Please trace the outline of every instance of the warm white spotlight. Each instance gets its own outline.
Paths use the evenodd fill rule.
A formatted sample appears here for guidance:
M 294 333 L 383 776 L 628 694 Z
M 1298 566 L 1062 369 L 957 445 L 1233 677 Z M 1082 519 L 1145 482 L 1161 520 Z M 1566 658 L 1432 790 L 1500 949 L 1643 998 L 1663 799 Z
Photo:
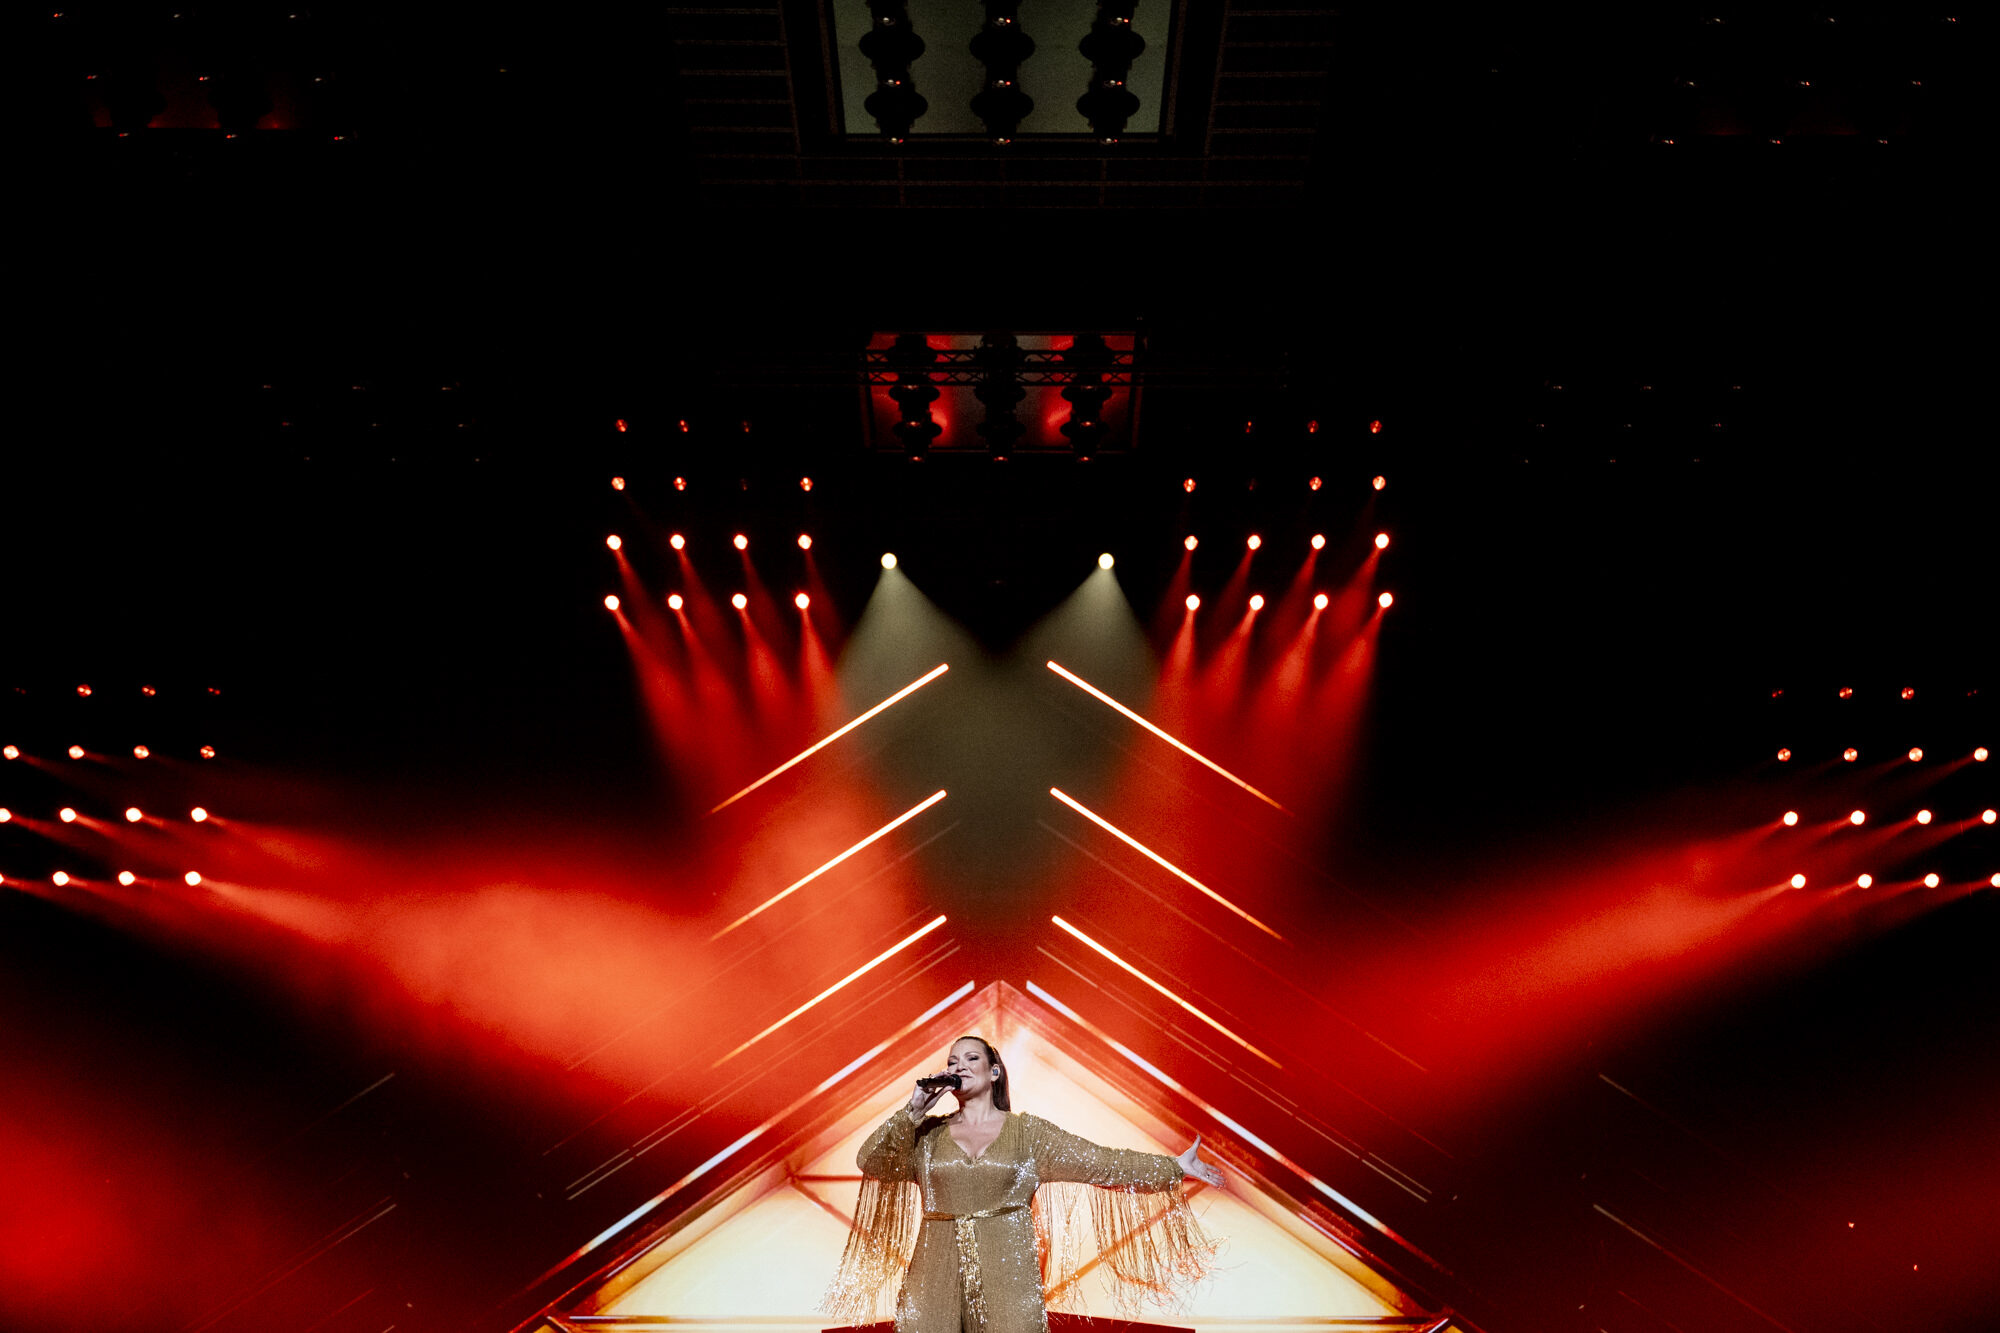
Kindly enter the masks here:
M 1252 612 L 1260 611 L 1265 604 L 1265 600 L 1262 594 L 1253 594 L 1249 600 L 1249 607 Z
M 680 551 L 684 549 L 686 544 L 686 539 L 681 533 L 673 533 L 669 539 L 669 544 L 672 549 L 676 551 Z
M 1329 595 L 1323 591 L 1315 595 L 1313 602 L 1314 609 L 1324 611 L 1330 602 Z
M 201 875 L 197 872 L 191 870 L 183 876 L 184 882 L 190 887 L 196 887 L 200 885 L 202 881 Z
M 1378 596 L 1378 606 L 1383 609 L 1386 609 L 1393 605 L 1394 598 L 1392 593 L 1385 591 Z
M 0 823 L 6 823 L 12 821 L 12 815 L 10 810 L 4 807 L 0 807 Z
M 1940 876 L 1934 872 L 1926 874 L 1923 879 L 1924 885 L 1929 888 L 1937 888 L 1940 882 Z
M 1379 491 L 1385 489 L 1386 485 L 1386 477 L 1379 475 L 1374 477 L 1372 483 L 1373 489 Z
M 895 554 L 891 552 L 885 552 L 881 558 L 881 567 L 886 570 L 894 570 L 897 566 L 897 558 Z
M 671 593 L 667 599 L 667 604 L 669 608 L 675 611 L 680 611 L 684 605 L 684 600 L 681 594 L 677 593 Z
M 1791 887 L 1798 889 L 1805 887 L 1807 880 L 1805 875 L 1801 873 L 1791 877 L 1790 882 Z
M 613 534 L 606 537 L 606 545 L 610 550 L 615 551 L 622 549 L 622 540 L 617 534 Z
M 1314 534 L 1310 540 L 1311 549 L 1318 551 L 1324 549 L 1327 540 L 1323 534 Z
M 1777 752 L 1776 757 L 1779 762 L 1788 762 L 1792 757 L 1792 751 L 1788 748 L 1782 748 Z
M 144 745 L 138 745 L 134 747 L 133 754 L 136 759 L 144 759 L 149 757 L 150 751 L 148 747 Z
M 732 595 L 731 600 L 732 606 L 739 611 L 743 610 L 747 607 L 748 601 L 747 597 L 743 592 L 739 592 Z
M 117 878 L 118 882 L 123 886 L 129 887 L 136 882 L 136 876 L 128 870 L 119 872 Z
M 1973 752 L 1974 761 L 1983 762 L 1988 759 L 1989 752 L 1987 747 L 1982 746 L 1976 748 Z
M 200 756 L 205 759 L 214 759 L 217 753 L 215 747 L 209 745 L 205 745 L 200 748 Z
M 205 808 L 197 806 L 190 810 L 190 819 L 196 823 L 200 823 L 204 822 L 209 818 L 209 814 Z
M 1858 749 L 1854 747 L 1850 747 L 1843 751 L 1842 757 L 1844 761 L 1851 762 L 1855 762 L 1858 758 Z
M 1864 811 L 1858 809 L 1851 812 L 1849 818 L 1849 822 L 1855 826 L 1861 826 L 1865 821 L 1866 816 Z
M 14 760 L 19 758 L 21 751 L 15 746 L 10 744 L 0 750 L 0 756 L 4 756 L 6 760 Z
M 1184 538 L 1183 545 L 1185 550 L 1191 552 L 1198 548 L 1198 539 L 1193 535 L 1189 535 Z
M 1185 607 L 1190 612 L 1197 610 L 1201 604 L 1201 600 L 1197 594 L 1189 593 L 1185 600 Z
M 54 873 L 51 878 L 54 885 L 60 887 L 68 885 L 71 881 L 71 877 L 65 872 L 59 870 Z
M 746 534 L 737 533 L 732 539 L 732 543 L 738 551 L 747 551 L 748 541 Z
M 1109 570 L 1113 568 L 1114 564 L 1114 558 L 1111 553 L 1107 552 L 1099 555 L 1097 563 L 1100 570 Z
M 1908 752 L 1908 759 L 1913 762 L 1920 761 L 1923 757 L 1923 750 L 1919 747 L 1912 747 Z
M 81 760 L 85 755 L 85 750 L 80 746 L 73 745 L 68 748 L 67 754 L 74 760 Z
M 128 822 L 135 823 L 140 822 L 143 818 L 143 813 L 139 807 L 129 807 L 124 811 L 124 816 Z
M 1260 549 L 1262 542 L 1261 536 L 1256 534 L 1251 534 L 1247 539 L 1247 546 L 1249 550 L 1254 551 Z
M 1799 821 L 1799 814 L 1795 811 L 1787 811 L 1782 818 L 1782 823 L 1788 827 L 1796 826 Z
M 803 611 L 808 609 L 810 605 L 810 597 L 806 592 L 802 591 L 795 595 L 793 600 L 795 605 L 799 610 Z
M 1915 818 L 1917 823 L 1921 825 L 1929 825 L 1933 819 L 1933 812 L 1928 809 L 1920 809 Z
M 621 603 L 620 599 L 614 594 L 604 596 L 603 603 L 608 610 L 615 612 L 619 610 Z
M 2000 813 L 1996 813 L 1996 809 L 1988 808 L 1982 812 L 1980 818 L 1982 823 L 1989 825 L 1995 824 L 1996 818 L 2000 818 Z
M 1374 545 L 1379 550 L 1386 549 L 1390 542 L 1389 534 L 1382 532 L 1376 535 L 1374 539 Z
M 76 821 L 78 817 L 77 813 L 73 808 L 67 807 L 63 807 L 59 812 L 59 819 L 65 823 L 72 823 Z
M 1866 889 L 1872 887 L 1873 881 L 1872 875 L 1865 873 L 1861 873 L 1857 878 L 1856 883 L 1859 888 Z
M 810 535 L 801 533 L 797 539 L 797 544 L 800 550 L 810 550 L 812 546 L 812 539 Z
M 621 491 L 626 488 L 626 480 L 621 476 L 615 476 L 611 478 L 612 489 Z

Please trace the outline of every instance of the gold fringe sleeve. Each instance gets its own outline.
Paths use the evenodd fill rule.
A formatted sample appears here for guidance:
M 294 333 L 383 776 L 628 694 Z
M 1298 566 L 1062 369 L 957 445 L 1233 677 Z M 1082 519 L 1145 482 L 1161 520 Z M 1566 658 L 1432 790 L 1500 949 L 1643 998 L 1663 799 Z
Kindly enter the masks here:
M 1137 1319 L 1148 1305 L 1169 1311 L 1184 1310 L 1200 1282 L 1212 1273 L 1220 1245 L 1203 1231 L 1184 1194 L 1180 1164 L 1169 1156 L 1103 1148 L 1039 1120 L 1035 1122 L 1037 1163 L 1044 1182 L 1034 1197 L 1037 1241 L 1041 1256 L 1045 1302 L 1050 1309 L 1080 1314 L 1089 1278 L 1101 1273 L 1109 1289 L 1116 1314 Z
M 904 1107 L 878 1128 L 856 1155 L 862 1178 L 853 1223 L 836 1276 L 821 1299 L 818 1311 L 852 1325 L 870 1322 L 882 1316 L 885 1302 L 892 1300 L 910 1261 L 922 1212 L 921 1194 L 915 1180 L 916 1116 Z

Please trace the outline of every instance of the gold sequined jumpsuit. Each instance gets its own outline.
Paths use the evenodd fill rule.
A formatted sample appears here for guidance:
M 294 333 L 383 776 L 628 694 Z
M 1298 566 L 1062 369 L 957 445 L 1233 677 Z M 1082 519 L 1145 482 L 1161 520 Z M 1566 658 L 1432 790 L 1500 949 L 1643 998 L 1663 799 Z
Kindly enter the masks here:
M 1182 1168 L 1174 1157 L 1101 1147 L 1030 1114 L 1009 1113 L 998 1135 L 978 1158 L 968 1156 L 938 1119 L 924 1120 L 905 1106 L 878 1128 L 856 1155 L 866 1183 L 856 1230 L 872 1229 L 891 1251 L 903 1248 L 913 1212 L 920 1203 L 920 1220 L 895 1307 L 896 1333 L 1046 1333 L 1045 1288 L 1060 1308 L 1074 1304 L 1078 1263 L 1098 1254 L 1122 1306 L 1136 1295 L 1172 1296 L 1199 1276 L 1210 1251 L 1181 1195 Z M 1064 1183 L 1091 1185 L 1089 1252 L 1065 1219 L 1036 1198 L 1038 1187 Z M 845 1262 L 846 1297 L 859 1297 L 870 1279 Z M 888 1276 L 878 1264 L 873 1281 Z

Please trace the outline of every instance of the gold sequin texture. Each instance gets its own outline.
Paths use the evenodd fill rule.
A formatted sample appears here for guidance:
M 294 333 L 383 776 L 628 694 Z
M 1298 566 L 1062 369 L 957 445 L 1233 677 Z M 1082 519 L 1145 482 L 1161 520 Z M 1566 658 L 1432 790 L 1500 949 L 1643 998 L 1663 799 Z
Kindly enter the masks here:
M 938 1118 L 921 1119 L 905 1106 L 875 1131 L 856 1156 L 862 1183 L 852 1231 L 837 1275 L 821 1305 L 823 1312 L 854 1324 L 878 1319 L 892 1290 L 896 1333 L 1047 1333 L 1046 1310 L 1079 1310 L 1086 1266 L 1107 1275 L 1118 1315 L 1136 1317 L 1145 1303 L 1176 1309 L 1210 1268 L 1217 1246 L 1203 1234 L 1181 1191 L 1181 1166 L 1173 1157 L 1098 1146 L 1033 1115 L 1012 1112 L 991 1145 L 976 1159 L 965 1154 Z

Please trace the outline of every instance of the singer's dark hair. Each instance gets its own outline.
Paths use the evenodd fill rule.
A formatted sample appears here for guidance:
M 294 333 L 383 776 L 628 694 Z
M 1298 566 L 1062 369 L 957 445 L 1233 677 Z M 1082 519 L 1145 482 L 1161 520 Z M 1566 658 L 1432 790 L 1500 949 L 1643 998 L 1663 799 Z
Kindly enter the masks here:
M 1003 1111 L 1011 1111 L 1010 1098 L 1010 1080 L 1005 1077 L 1006 1072 L 997 1050 L 982 1037 L 968 1035 L 956 1039 L 953 1044 L 968 1040 L 978 1042 L 992 1066 L 999 1070 L 992 1088 L 992 1100 L 995 1107 Z

